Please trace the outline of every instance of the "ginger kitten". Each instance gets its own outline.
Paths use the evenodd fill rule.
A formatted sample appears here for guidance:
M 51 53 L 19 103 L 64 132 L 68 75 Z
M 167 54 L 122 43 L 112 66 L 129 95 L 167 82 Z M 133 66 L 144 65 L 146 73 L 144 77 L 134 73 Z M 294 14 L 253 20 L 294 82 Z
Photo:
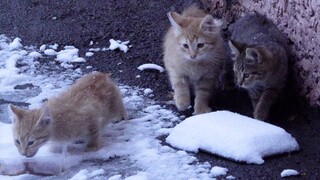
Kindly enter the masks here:
M 238 86 L 247 90 L 251 99 L 254 110 L 253 114 L 254 118 L 261 120 L 267 120 L 271 106 L 283 91 L 286 84 L 288 67 L 287 46 L 285 37 L 270 20 L 264 16 L 257 14 L 252 15 L 247 15 L 239 19 L 233 26 L 231 41 L 228 43 L 233 53 L 235 81 Z
M 168 17 L 171 23 L 171 25 L 164 39 L 164 59 L 163 59 L 165 67 L 168 72 L 172 88 L 174 91 L 174 97 L 175 103 L 178 109 L 183 111 L 190 107 L 191 103 L 190 96 L 190 88 L 193 88 L 195 96 L 194 109 L 194 114 L 198 114 L 210 112 L 209 102 L 219 77 L 223 69 L 224 61 L 228 58 L 223 43 L 223 39 L 220 26 L 223 24 L 220 21 L 207 14 L 195 6 L 191 6 L 182 13 L 181 15 L 175 12 L 168 13 Z
M 121 95 L 118 88 L 109 76 L 100 72 L 94 72 L 85 75 L 79 79 L 66 91 L 55 97 L 49 99 L 40 109 L 24 110 L 18 108 L 11 105 L 9 106 L 13 116 L 13 134 L 14 142 L 20 154 L 29 157 L 34 156 L 40 147 L 50 140 L 58 142 L 68 142 L 85 137 L 87 140 L 87 148 L 90 150 L 97 150 L 99 147 L 100 131 L 111 121 L 116 120 L 127 119 L 127 115 L 123 104 Z

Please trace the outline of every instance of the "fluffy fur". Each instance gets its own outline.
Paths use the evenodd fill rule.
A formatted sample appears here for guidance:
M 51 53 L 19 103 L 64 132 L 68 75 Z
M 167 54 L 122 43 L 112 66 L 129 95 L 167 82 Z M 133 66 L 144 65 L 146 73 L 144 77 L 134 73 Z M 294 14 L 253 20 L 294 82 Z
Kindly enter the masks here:
M 247 90 L 252 101 L 254 112 L 253 111 L 254 118 L 261 120 L 267 120 L 271 106 L 281 93 L 283 90 L 286 83 L 288 67 L 287 52 L 287 48 L 285 36 L 281 33 L 273 23 L 264 16 L 257 14 L 252 15 L 247 15 L 241 18 L 234 24 L 231 39 L 229 43 L 233 56 L 234 64 L 233 68 L 235 76 L 235 81 L 238 86 Z
M 57 96 L 50 99 L 39 109 L 25 110 L 20 109 L 11 105 L 9 106 L 13 116 L 13 136 L 15 144 L 21 154 L 28 157 L 34 156 L 40 147 L 45 143 L 50 140 L 58 142 L 67 142 L 75 140 L 79 138 L 87 138 L 87 148 L 90 150 L 95 150 L 99 148 L 100 130 L 111 121 L 116 120 L 126 119 L 127 117 L 122 100 L 121 95 L 118 88 L 108 75 L 98 72 L 94 72 L 82 77 L 66 91 Z
M 224 61 L 227 59 L 226 51 L 223 45 L 223 40 L 220 27 L 222 23 L 216 19 L 194 6 L 191 6 L 182 13 L 181 15 L 175 12 L 168 13 L 168 17 L 171 23 L 171 25 L 164 39 L 164 60 L 165 67 L 168 72 L 172 88 L 174 91 L 174 98 L 176 106 L 180 110 L 184 110 L 190 107 L 191 103 L 190 96 L 190 88 L 194 89 L 195 98 L 194 107 L 194 113 L 198 114 L 210 112 L 209 101 L 212 95 L 217 81 L 222 71 Z

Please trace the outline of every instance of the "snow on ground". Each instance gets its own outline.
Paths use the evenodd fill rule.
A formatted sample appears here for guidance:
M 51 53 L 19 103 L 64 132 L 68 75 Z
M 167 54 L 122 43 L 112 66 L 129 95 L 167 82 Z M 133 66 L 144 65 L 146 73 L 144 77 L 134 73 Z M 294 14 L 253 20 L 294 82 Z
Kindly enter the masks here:
M 215 166 L 210 170 L 210 172 L 214 177 L 226 175 L 228 173 L 228 169 L 223 167 Z
M 295 170 L 291 169 L 286 169 L 281 172 L 281 177 L 284 177 L 295 176 L 299 175 L 299 172 Z
M 79 171 L 76 175 L 69 179 L 70 180 L 82 180 L 91 179 L 98 176 L 102 175 L 106 172 L 102 169 L 95 170 L 91 172 L 90 172 L 86 169 L 82 169 L 84 170 Z
M 150 69 L 157 70 L 160 72 L 164 72 L 164 68 L 158 65 L 150 63 L 146 63 L 148 64 L 143 64 L 138 67 L 139 71 L 140 69 L 141 71 Z
M 10 176 L 0 175 L 0 179 L 30 179 L 45 178 L 34 174 L 56 174 L 49 179 L 67 179 L 80 177 L 84 179 L 97 178 L 107 179 L 110 177 L 114 179 L 164 179 L 190 179 L 194 178 L 203 179 L 212 179 L 211 166 L 208 162 L 200 162 L 193 156 L 182 150 L 177 150 L 162 144 L 158 138 L 169 134 L 174 124 L 180 122 L 179 118 L 171 111 L 149 98 L 153 90 L 120 85 L 121 92 L 124 97 L 124 101 L 130 120 L 110 124 L 104 131 L 103 136 L 102 148 L 95 152 L 84 152 L 81 144 L 70 145 L 72 150 L 66 153 L 56 154 L 49 151 L 50 143 L 40 149 L 36 156 L 32 158 L 25 158 L 20 155 L 13 143 L 10 120 L 7 113 L 0 114 L 0 174 L 9 173 L 17 174 L 17 176 Z M 30 104 L 29 108 L 39 107 L 44 99 L 49 98 L 64 90 L 83 74 L 80 69 L 73 69 L 69 67 L 62 68 L 61 64 L 56 66 L 56 56 L 60 51 L 49 45 L 43 45 L 39 48 L 19 46 L 24 41 L 18 40 L 13 41 L 1 34 L 0 39 L 0 84 L 1 88 L 0 93 L 1 99 L 14 102 L 26 102 Z M 63 57 L 61 63 L 67 63 L 71 65 L 78 56 L 68 56 L 75 53 L 75 47 L 65 47 L 62 51 L 71 49 L 70 54 Z M 44 53 L 50 48 L 57 53 L 53 56 Z M 0 112 L 7 112 L 7 104 L 0 106 Z M 21 89 L 14 88 L 23 85 L 28 85 L 27 88 Z
M 122 42 L 119 40 L 110 39 L 109 41 L 110 43 L 109 49 L 112 50 L 114 50 L 119 49 L 119 50 L 124 52 L 125 53 L 130 49 L 128 48 L 132 46 L 126 46 L 128 45 L 130 41 L 126 41 Z
M 263 157 L 299 150 L 299 146 L 295 139 L 291 135 L 281 128 L 267 123 L 234 113 L 226 111 L 217 111 L 209 113 L 194 116 L 186 119 L 175 127 L 167 138 L 166 141 L 173 146 L 188 151 L 198 152 L 200 149 L 205 151 L 225 157 L 233 160 L 256 164 L 260 164 L 264 163 Z

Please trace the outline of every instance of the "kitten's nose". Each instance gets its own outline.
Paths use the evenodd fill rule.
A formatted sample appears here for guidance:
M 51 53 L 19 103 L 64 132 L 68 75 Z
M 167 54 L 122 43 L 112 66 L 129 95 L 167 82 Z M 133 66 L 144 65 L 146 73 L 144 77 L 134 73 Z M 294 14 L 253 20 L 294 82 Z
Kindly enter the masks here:
M 243 84 L 244 80 L 243 79 L 239 79 L 238 82 L 239 86 L 241 87 Z
M 21 155 L 26 156 L 27 156 L 27 154 L 25 150 L 21 150 L 23 151 L 20 151 Z
M 196 54 L 190 54 L 190 58 L 193 59 L 197 58 L 196 57 Z

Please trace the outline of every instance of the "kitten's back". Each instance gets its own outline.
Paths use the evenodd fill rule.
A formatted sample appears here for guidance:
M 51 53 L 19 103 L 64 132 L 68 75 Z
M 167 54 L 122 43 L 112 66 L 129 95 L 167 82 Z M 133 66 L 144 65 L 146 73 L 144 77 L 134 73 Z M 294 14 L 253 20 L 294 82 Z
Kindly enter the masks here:
M 274 46 L 274 44 L 277 44 L 285 48 L 286 52 L 287 50 L 287 46 L 286 39 L 282 32 L 280 32 L 274 23 L 265 16 L 257 13 L 253 14 L 248 14 L 242 17 L 232 25 L 231 33 L 232 33 L 231 39 L 248 45 L 262 45 L 270 48 Z
M 184 10 L 181 15 L 185 17 L 192 17 L 201 18 L 206 16 L 207 15 L 203 10 L 199 9 L 196 5 L 193 5 L 189 7 Z
M 73 136 L 77 136 L 84 133 L 80 131 L 87 131 L 88 127 L 93 123 L 98 123 L 102 126 L 113 120 L 127 119 L 127 115 L 125 111 L 120 92 L 118 88 L 108 75 L 98 72 L 94 72 L 80 78 L 79 80 L 66 91 L 58 96 L 48 100 L 47 104 L 54 120 L 54 129 L 65 133 L 63 134 L 55 133 L 53 138 L 60 139 L 67 139 Z

